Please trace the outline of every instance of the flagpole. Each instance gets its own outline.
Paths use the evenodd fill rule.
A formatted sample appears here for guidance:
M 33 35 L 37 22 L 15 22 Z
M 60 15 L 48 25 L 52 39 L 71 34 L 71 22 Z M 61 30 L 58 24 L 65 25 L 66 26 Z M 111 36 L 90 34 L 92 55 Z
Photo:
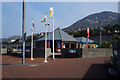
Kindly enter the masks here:
M 22 41 L 23 39 L 22 44 L 23 45 L 22 48 L 23 46 L 22 51 L 22 64 L 26 63 L 25 62 L 25 0 L 23 0 L 23 15 L 22 19 L 23 17 L 22 28 Z
M 45 28 L 45 59 L 44 61 L 46 64 L 47 60 L 47 54 L 46 56 L 47 52 L 47 17 L 46 15 L 46 19 Z M 44 14 L 47 15 L 47 13 Z
M 89 44 L 89 35 L 88 37 L 88 46 Z
M 87 47 L 88 42 L 89 38 L 89 27 L 87 27 L 87 38 L 85 47 Z
M 87 47 L 88 41 L 88 36 L 87 36 L 85 48 Z
M 54 48 L 54 14 L 52 20 L 53 18 L 53 60 L 55 60 Z
M 31 35 L 31 60 L 35 60 L 33 59 L 33 25 L 32 25 L 32 29 L 31 29 L 32 35 Z M 33 24 L 33 23 L 32 23 Z
M 54 20 L 53 11 L 53 7 L 54 6 L 50 7 L 50 17 L 52 18 L 53 24 L 53 60 L 55 60 L 54 47 Z

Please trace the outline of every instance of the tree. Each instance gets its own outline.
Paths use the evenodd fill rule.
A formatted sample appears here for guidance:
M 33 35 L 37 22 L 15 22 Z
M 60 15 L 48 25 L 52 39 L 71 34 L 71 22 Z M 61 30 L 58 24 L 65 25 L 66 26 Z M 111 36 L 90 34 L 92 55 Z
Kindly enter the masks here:
M 110 42 L 105 41 L 97 47 L 102 48 L 112 48 L 112 44 L 108 43 Z
M 7 43 L 9 42 L 6 41 L 2 42 L 2 44 L 9 44 Z
M 113 38 L 115 41 L 116 39 L 119 44 L 120 42 L 120 35 L 116 34 L 113 34 Z

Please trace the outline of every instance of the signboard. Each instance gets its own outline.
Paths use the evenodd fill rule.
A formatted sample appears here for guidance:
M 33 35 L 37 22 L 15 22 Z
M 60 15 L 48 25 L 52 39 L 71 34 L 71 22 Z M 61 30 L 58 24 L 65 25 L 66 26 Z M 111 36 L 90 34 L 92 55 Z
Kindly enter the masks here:
M 98 48 L 98 45 L 95 45 L 95 48 Z
M 114 54 L 115 55 L 117 56 L 117 51 L 115 49 Z
M 26 41 L 26 32 L 25 32 L 22 39 L 23 42 Z
M 69 50 L 69 53 L 76 53 L 76 50 Z

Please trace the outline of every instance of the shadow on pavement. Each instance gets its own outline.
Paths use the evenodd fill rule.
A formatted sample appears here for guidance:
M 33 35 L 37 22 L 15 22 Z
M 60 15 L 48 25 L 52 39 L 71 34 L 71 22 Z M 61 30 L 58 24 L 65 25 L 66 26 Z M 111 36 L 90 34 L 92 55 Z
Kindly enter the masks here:
M 84 76 L 82 80 L 108 80 L 108 75 L 106 67 L 105 69 L 105 64 L 92 64 L 89 68 L 85 75 Z

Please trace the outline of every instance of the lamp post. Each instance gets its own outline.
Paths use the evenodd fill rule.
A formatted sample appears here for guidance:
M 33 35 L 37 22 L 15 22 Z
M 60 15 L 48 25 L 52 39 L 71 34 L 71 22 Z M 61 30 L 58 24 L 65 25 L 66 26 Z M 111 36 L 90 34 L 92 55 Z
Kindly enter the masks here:
M 22 21 L 22 41 L 23 39 L 22 43 L 23 47 L 22 52 L 22 64 L 26 63 L 25 62 L 24 58 L 25 60 L 25 0 L 23 0 L 23 8 Z

